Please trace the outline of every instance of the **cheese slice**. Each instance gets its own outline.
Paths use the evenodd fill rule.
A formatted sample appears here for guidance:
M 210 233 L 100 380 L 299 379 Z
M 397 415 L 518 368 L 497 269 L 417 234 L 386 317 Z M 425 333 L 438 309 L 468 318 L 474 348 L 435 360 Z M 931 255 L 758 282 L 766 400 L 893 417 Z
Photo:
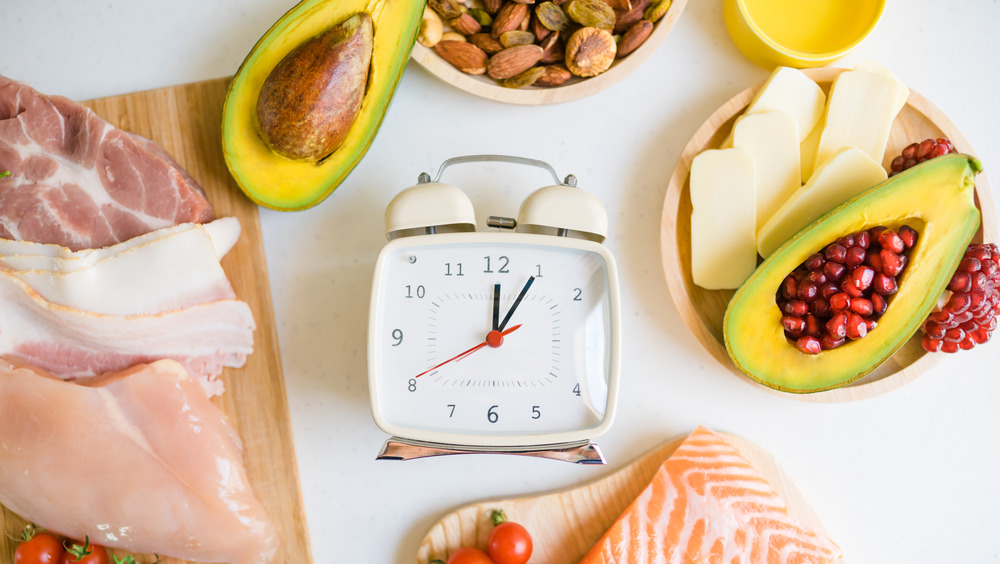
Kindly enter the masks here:
M 770 217 L 801 185 L 800 162 L 798 129 L 793 119 L 784 111 L 771 111 L 742 116 L 733 129 L 733 147 L 745 150 L 754 160 L 756 171 L 756 224 L 761 227 Z
M 813 174 L 816 154 L 825 124 L 825 119 L 821 118 L 819 122 L 806 138 L 800 144 L 800 156 L 801 180 L 804 184 Z
M 909 95 L 908 87 L 895 75 L 885 67 L 873 61 L 867 60 L 858 63 L 853 69 L 857 71 L 873 72 L 882 74 L 890 78 L 898 84 L 900 91 L 899 96 L 896 101 L 895 110 L 896 114 L 904 107 Z
M 799 70 L 787 67 L 777 67 L 773 73 L 749 105 L 745 113 L 748 114 L 779 110 L 788 113 L 796 122 L 800 143 L 815 128 L 823 113 L 826 103 L 826 95 L 816 82 Z
M 815 157 L 815 167 L 820 166 L 842 147 L 853 146 L 863 150 L 877 162 L 882 162 L 892 123 L 898 111 L 903 94 L 900 81 L 881 72 L 854 70 L 841 73 L 834 81 L 828 101 L 825 123 Z
M 748 153 L 740 148 L 703 151 L 693 159 L 690 176 L 690 192 L 692 204 L 691 223 L 691 267 L 694 284 L 707 289 L 736 289 L 756 268 L 757 255 L 755 240 L 755 163 Z
M 887 178 L 886 170 L 865 152 L 855 147 L 843 147 L 815 171 L 806 184 L 801 187 L 758 231 L 757 249 L 761 256 L 767 257 L 799 231 L 832 209 Z

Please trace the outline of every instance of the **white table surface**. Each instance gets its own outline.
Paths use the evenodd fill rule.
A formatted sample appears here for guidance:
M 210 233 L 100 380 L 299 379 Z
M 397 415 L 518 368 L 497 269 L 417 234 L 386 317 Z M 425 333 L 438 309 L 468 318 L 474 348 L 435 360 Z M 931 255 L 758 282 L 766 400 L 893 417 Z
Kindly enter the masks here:
M 719 0 L 692 0 L 670 36 L 646 64 L 624 82 L 586 99 L 555 106 L 521 107 L 486 101 L 450 87 L 413 63 L 405 73 L 381 130 L 363 161 L 327 201 L 308 211 L 289 213 L 260 210 L 307 518 L 316 562 L 409 563 L 430 524 L 452 508 L 476 500 L 566 487 L 601 476 L 651 448 L 700 424 L 742 435 L 771 452 L 806 495 L 852 563 L 1000 562 L 1000 410 L 1000 345 L 996 342 L 953 356 L 907 386 L 878 397 L 847 404 L 814 404 L 772 395 L 734 376 L 704 351 L 680 319 L 668 295 L 659 255 L 659 223 L 667 180 L 684 145 L 702 121 L 729 97 L 769 74 L 741 57 L 725 32 Z M 517 457 L 464 456 L 407 462 L 376 462 L 374 456 L 386 436 L 374 425 L 369 412 L 365 355 L 367 316 L 374 257 L 383 242 L 383 208 L 393 195 L 450 156 L 474 153 L 509 153 L 548 160 L 560 174 L 572 173 L 607 206 L 611 222 L 608 244 L 618 258 L 623 286 L 624 355 L 620 418 L 600 443 L 611 465 L 602 469 Z M 85 99 L 231 75 L 261 34 L 293 4 L 275 0 L 0 0 L 0 73 L 47 92 Z M 1000 186 L 1000 78 L 996 58 L 1000 51 L 1000 4 L 993 0 L 894 0 L 870 39 L 839 64 L 846 67 L 866 58 L 882 63 L 945 112 L 972 143 L 995 189 Z M 487 215 L 515 215 L 521 198 L 546 181 L 545 174 L 503 165 L 488 172 L 466 166 L 449 173 L 449 182 L 467 188 L 481 221 Z

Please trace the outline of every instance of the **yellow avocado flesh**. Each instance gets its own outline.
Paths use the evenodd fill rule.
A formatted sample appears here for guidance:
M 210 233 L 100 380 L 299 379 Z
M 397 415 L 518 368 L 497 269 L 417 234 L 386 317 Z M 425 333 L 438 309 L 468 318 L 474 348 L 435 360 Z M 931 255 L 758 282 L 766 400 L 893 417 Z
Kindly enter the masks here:
M 256 203 L 274 209 L 285 211 L 305 209 L 323 201 L 346 177 L 362 158 L 373 140 L 408 61 L 425 6 L 423 0 L 305 0 L 290 10 L 269 29 L 249 53 L 230 83 L 223 111 L 222 142 L 227 166 L 240 188 Z M 255 122 L 256 104 L 261 87 L 272 69 L 294 48 L 358 12 L 366 12 L 371 16 L 374 27 L 374 43 L 367 87 L 359 112 L 344 142 L 329 156 L 317 163 L 290 159 L 272 151 L 259 135 Z
M 727 350 L 736 367 L 753 380 L 778 390 L 801 393 L 821 391 L 845 385 L 869 373 L 894 354 L 919 328 L 936 304 L 979 226 L 980 214 L 975 205 L 974 175 L 982 169 L 977 159 L 964 155 L 954 154 L 933 159 L 888 179 L 829 212 L 795 235 L 758 267 L 737 291 L 730 302 L 724 318 L 724 333 Z M 919 233 L 916 245 L 910 251 L 908 264 L 898 280 L 900 290 L 889 299 L 889 306 L 876 327 L 863 338 L 814 355 L 802 354 L 784 334 L 781 319 L 782 315 L 775 298 L 782 280 L 809 257 L 842 236 L 866 230 L 879 225 L 895 228 L 908 225 Z

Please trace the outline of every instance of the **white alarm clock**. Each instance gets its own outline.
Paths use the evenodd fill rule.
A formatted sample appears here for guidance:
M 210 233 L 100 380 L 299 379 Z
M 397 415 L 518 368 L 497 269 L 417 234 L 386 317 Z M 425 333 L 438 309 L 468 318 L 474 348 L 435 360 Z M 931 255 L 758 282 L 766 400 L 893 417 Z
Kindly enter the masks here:
M 442 454 L 495 452 L 531 455 L 587 463 L 604 463 L 603 456 L 591 440 L 605 432 L 614 420 L 618 391 L 620 355 L 619 283 L 614 257 L 602 243 L 607 233 L 607 213 L 596 197 L 578 188 L 572 174 L 562 183 L 551 166 L 541 161 L 497 155 L 475 155 L 445 160 L 434 180 L 422 173 L 418 184 L 397 194 L 386 209 L 387 243 L 376 260 L 368 337 L 369 385 L 373 417 L 379 428 L 392 435 L 378 458 L 405 459 Z M 547 168 L 558 184 L 536 190 L 521 205 L 518 218 L 489 217 L 490 231 L 477 231 L 473 206 L 463 191 L 438 181 L 450 164 L 501 161 Z

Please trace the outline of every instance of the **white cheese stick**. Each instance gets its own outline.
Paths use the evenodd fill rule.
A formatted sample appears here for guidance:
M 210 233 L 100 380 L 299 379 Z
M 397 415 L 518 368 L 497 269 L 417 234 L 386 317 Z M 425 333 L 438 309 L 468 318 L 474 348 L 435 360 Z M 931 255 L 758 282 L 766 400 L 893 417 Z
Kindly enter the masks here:
M 691 267 L 694 284 L 707 289 L 736 289 L 756 268 L 757 255 L 755 241 L 755 163 L 747 152 L 736 148 L 717 150 L 706 150 L 693 159 L 690 177 L 690 191 L 692 204 L 691 225 Z
M 830 210 L 887 178 L 886 171 L 866 153 L 854 147 L 843 147 L 816 171 L 806 184 L 801 187 L 758 231 L 757 250 L 765 258 L 802 229 Z
M 762 226 L 771 216 L 801 185 L 800 160 L 800 145 L 797 127 L 793 119 L 784 111 L 772 111 L 743 116 L 734 127 L 734 136 L 733 147 L 745 150 L 754 160 L 756 172 L 756 225 Z

